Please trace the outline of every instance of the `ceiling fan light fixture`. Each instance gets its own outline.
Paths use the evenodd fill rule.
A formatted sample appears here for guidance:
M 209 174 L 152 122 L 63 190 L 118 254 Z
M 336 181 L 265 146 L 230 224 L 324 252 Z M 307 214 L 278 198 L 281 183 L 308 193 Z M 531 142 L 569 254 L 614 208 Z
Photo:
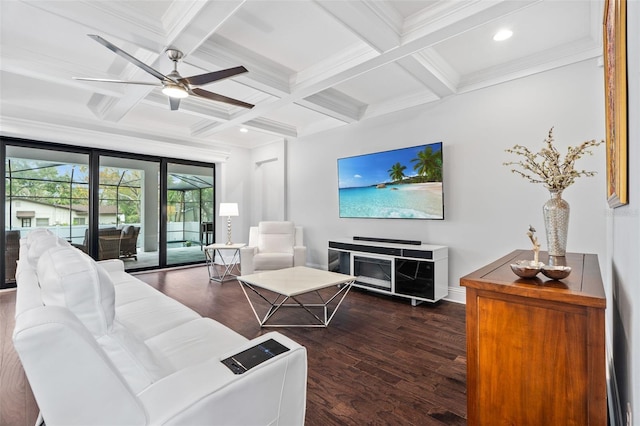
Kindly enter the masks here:
M 513 34 L 512 30 L 506 29 L 501 29 L 493 36 L 493 40 L 496 41 L 503 41 L 509 39 Z
M 167 84 L 163 87 L 162 91 L 164 94 L 172 98 L 179 98 L 179 99 L 188 97 L 189 95 L 187 91 L 185 89 L 178 85 L 171 84 Z

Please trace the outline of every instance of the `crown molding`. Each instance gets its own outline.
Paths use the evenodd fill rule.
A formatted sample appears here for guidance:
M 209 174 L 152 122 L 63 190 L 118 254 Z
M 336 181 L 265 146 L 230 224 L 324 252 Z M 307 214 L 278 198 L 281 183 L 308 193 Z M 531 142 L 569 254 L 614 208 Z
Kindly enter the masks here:
M 297 102 L 300 105 L 341 121 L 345 123 L 352 123 L 360 119 L 362 109 L 367 105 L 354 99 L 335 89 L 327 89 L 327 90 L 314 94 Z
M 525 77 L 575 63 L 600 57 L 603 49 L 589 37 L 581 39 L 525 58 L 485 69 L 463 76 L 458 87 L 458 93 L 462 93 L 480 89 L 512 80 Z
M 119 150 L 127 152 L 213 162 L 226 161 L 230 153 L 229 149 L 214 145 L 209 140 L 205 141 L 190 140 L 180 136 L 175 137 L 119 126 L 109 126 L 99 122 L 90 123 L 85 120 L 49 113 L 45 113 L 22 107 L 5 107 L 0 118 L 0 125 L 3 135 L 38 140 L 95 148 L 100 148 L 112 150 Z
M 500 18 L 529 7 L 543 0 L 526 0 L 512 1 L 506 0 L 490 1 L 482 0 L 460 1 L 441 0 L 431 7 L 413 15 L 406 20 L 402 41 L 408 43 L 418 39 L 422 39 L 431 34 L 437 33 L 441 39 L 445 39 Z
M 441 98 L 429 91 L 425 90 L 424 92 L 416 93 L 392 99 L 392 100 L 369 105 L 363 115 L 362 120 L 370 119 L 376 117 L 389 114 L 421 105 L 439 101 Z

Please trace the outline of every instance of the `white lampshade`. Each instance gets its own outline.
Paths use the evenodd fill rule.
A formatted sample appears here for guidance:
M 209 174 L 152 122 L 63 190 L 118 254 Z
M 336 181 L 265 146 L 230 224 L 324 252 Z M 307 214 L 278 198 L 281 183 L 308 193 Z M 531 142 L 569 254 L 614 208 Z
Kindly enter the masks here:
M 236 203 L 220 203 L 219 212 L 219 216 L 239 216 L 238 204 Z

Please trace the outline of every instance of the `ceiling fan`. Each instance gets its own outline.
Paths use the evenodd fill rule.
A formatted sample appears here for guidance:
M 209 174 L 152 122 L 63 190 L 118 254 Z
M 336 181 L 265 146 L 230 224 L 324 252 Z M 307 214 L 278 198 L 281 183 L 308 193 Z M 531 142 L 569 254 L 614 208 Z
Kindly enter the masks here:
M 108 79 L 72 77 L 77 80 L 157 86 L 162 86 L 162 92 L 168 96 L 171 111 L 179 108 L 180 99 L 188 97 L 189 95 L 246 108 L 252 109 L 254 105 L 205 90 L 197 87 L 247 72 L 246 68 L 241 66 L 188 77 L 182 77 L 177 70 L 178 61 L 182 59 L 184 53 L 175 49 L 167 49 L 166 54 L 174 64 L 174 70 L 166 75 L 159 72 L 98 35 L 89 34 L 88 36 L 138 67 L 159 79 L 160 83 L 137 81 L 128 81 Z

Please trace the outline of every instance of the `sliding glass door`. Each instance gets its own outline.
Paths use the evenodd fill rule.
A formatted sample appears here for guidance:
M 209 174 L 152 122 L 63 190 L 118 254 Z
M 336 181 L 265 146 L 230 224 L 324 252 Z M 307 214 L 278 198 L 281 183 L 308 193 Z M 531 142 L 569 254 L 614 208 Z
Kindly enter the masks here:
M 99 259 L 117 258 L 123 260 L 126 269 L 146 268 L 159 266 L 159 184 L 160 162 L 100 155 L 98 209 L 99 207 L 98 223 Z
M 213 184 L 214 168 L 169 162 L 167 166 L 167 194 L 166 237 L 167 265 L 181 264 L 201 261 L 205 261 L 204 246 L 213 243 L 214 217 L 214 188 Z

